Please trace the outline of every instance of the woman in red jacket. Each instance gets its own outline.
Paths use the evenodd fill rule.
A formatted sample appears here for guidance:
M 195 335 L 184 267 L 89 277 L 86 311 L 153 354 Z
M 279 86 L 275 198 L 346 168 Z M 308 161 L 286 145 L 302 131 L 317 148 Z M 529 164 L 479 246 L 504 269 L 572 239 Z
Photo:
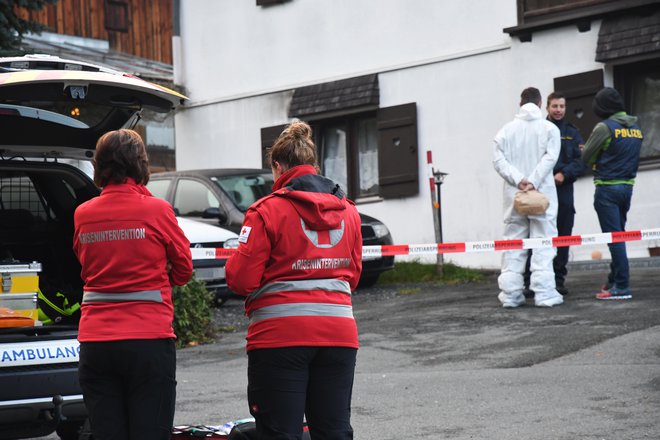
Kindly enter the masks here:
M 176 359 L 173 327 L 172 285 L 185 285 L 192 275 L 192 262 L 189 242 L 179 227 L 172 208 L 167 202 L 151 196 L 145 185 L 149 178 L 147 153 L 140 137 L 135 131 L 124 129 L 107 133 L 100 138 L 96 147 L 94 181 L 102 189 L 101 195 L 82 204 L 75 211 L 74 250 L 82 266 L 81 276 L 85 284 L 79 333 L 80 348 L 79 379 L 95 437 L 104 440 L 170 439 L 175 407 L 175 367 Z
M 272 194 L 254 203 L 247 212 L 239 238 L 239 248 L 226 264 L 226 279 L 231 290 L 246 297 L 245 308 L 250 321 L 247 338 L 248 366 L 248 402 L 261 439 L 300 439 L 304 415 L 313 439 L 353 439 L 353 432 L 350 423 L 350 407 L 358 340 L 357 329 L 352 310 L 351 292 L 355 290 L 360 276 L 362 240 L 359 213 L 338 185 L 317 173 L 316 150 L 309 125 L 295 121 L 284 130 L 268 153 L 275 181 Z

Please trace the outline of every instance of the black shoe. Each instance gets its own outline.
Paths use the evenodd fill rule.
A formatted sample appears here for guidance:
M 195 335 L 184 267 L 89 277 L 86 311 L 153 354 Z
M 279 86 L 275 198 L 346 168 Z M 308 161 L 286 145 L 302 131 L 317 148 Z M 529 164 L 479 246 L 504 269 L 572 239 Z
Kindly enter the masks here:
M 524 288 L 523 290 L 523 294 L 525 297 L 526 298 L 531 299 L 529 298 L 534 298 L 535 294 L 536 293 L 532 290 L 528 288 Z
M 568 295 L 569 292 L 567 288 L 563 286 L 557 286 L 556 288 L 557 292 L 561 294 L 563 296 Z

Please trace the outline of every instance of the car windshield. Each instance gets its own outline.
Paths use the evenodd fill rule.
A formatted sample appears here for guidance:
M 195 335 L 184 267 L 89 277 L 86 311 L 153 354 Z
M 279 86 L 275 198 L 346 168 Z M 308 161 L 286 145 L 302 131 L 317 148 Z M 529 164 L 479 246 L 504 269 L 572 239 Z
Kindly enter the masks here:
M 239 209 L 244 212 L 256 201 L 272 192 L 273 178 L 271 174 L 265 173 L 253 173 L 253 174 L 222 176 L 214 176 L 210 179 L 223 190 L 232 200 Z

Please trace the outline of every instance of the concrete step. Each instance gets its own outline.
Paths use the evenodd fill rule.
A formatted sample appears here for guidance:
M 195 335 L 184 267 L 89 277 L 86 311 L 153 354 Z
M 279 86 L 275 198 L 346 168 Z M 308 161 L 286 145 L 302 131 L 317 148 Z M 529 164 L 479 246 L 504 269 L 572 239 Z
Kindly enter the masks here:
M 569 262 L 568 267 L 569 272 L 574 271 L 600 270 L 609 268 L 610 259 L 604 259 L 600 260 L 580 261 L 573 262 Z M 629 258 L 629 267 L 660 267 L 660 257 L 647 257 L 643 258 Z

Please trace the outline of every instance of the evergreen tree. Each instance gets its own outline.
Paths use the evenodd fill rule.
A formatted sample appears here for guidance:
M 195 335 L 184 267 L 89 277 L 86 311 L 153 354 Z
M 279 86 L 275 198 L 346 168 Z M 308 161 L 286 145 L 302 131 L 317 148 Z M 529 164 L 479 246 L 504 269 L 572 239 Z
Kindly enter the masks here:
M 58 0 L 0 0 L 0 51 L 9 51 L 18 49 L 24 34 L 30 32 L 39 33 L 44 30 L 44 26 L 37 22 L 23 19 L 16 14 L 16 8 L 18 7 L 33 11 L 41 10 L 46 4 L 54 4 Z

